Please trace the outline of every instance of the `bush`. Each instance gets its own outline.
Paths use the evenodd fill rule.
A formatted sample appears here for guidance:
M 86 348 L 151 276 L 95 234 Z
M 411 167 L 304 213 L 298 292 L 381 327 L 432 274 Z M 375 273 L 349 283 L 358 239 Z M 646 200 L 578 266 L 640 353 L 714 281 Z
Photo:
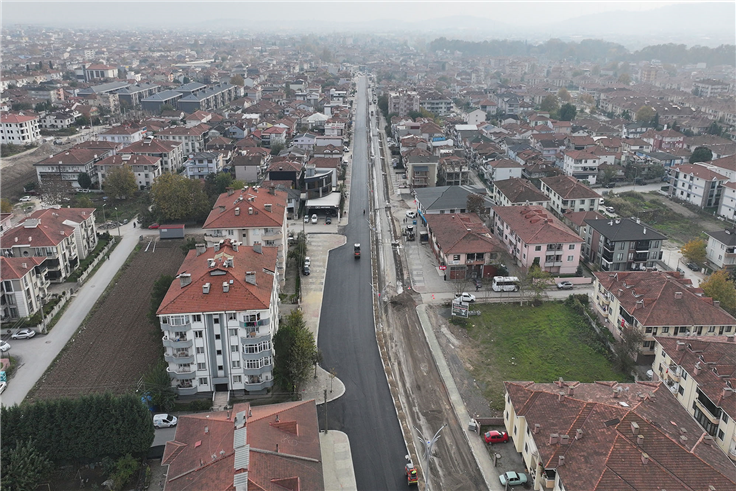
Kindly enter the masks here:
M 140 467 L 140 463 L 130 454 L 127 454 L 116 461 L 115 472 L 111 477 L 114 482 L 112 490 L 121 491 L 136 473 Z

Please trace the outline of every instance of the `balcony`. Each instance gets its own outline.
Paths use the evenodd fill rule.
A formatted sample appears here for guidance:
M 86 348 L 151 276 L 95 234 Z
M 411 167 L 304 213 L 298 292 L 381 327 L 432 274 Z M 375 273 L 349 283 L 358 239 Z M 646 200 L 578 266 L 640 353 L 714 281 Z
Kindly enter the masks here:
M 179 380 L 193 380 L 196 376 L 196 371 L 193 369 L 172 369 L 171 367 L 167 367 L 167 371 L 170 377 Z
M 274 365 L 264 365 L 259 368 L 243 368 L 243 374 L 247 376 L 258 376 L 263 374 L 263 373 L 272 371 Z
M 191 323 L 184 324 L 177 325 L 165 324 L 160 324 L 162 331 L 189 332 L 192 328 Z
M 681 368 L 677 365 L 673 364 L 669 366 L 667 374 L 669 378 L 677 382 L 681 381 L 680 380 L 681 372 Z
M 167 348 L 181 349 L 182 348 L 191 348 L 193 345 L 193 340 L 181 339 L 170 339 L 169 336 L 163 336 L 162 339 L 163 346 Z
M 250 391 L 255 391 L 264 390 L 273 386 L 273 380 L 264 381 L 259 383 L 245 383 L 244 386 L 245 390 Z
M 241 355 L 244 361 L 245 360 L 251 360 L 260 359 L 266 356 L 271 356 L 272 354 L 272 350 L 270 349 L 265 349 L 265 350 L 255 353 L 248 353 L 241 351 Z
M 165 361 L 170 363 L 185 364 L 189 364 L 194 363 L 194 355 L 188 352 L 180 352 L 182 353 L 168 354 L 168 353 L 164 355 Z
M 181 396 L 196 395 L 198 391 L 197 387 L 176 387 L 179 396 Z
M 282 229 L 276 229 L 266 232 L 264 232 L 262 236 L 262 240 L 266 241 L 269 240 L 279 240 L 283 238 L 283 234 L 281 230 Z
M 715 416 L 697 399 L 694 400 L 695 405 L 706 418 L 713 424 L 718 425 L 721 418 Z M 674 384 L 679 385 L 680 384 Z

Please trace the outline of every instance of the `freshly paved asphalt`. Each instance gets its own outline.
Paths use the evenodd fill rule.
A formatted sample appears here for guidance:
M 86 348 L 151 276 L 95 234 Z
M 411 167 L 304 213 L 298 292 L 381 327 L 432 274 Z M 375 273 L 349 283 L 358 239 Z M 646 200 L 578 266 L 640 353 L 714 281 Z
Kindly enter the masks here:
M 360 78 L 356 100 L 357 114 L 355 121 L 352 179 L 350 196 L 349 223 L 344 232 L 347 237 L 347 244 L 331 251 L 326 274 L 318 343 L 323 356 L 322 366 L 327 370 L 335 367 L 336 375 L 345 383 L 346 393 L 340 398 L 327 404 L 329 428 L 345 432 L 350 440 L 358 490 L 385 490 L 406 488 L 403 468 L 406 450 L 376 342 L 372 309 L 370 237 L 368 223 L 364 218 L 362 209 L 369 209 L 367 137 L 366 121 L 367 113 L 366 84 L 365 78 Z M 355 259 L 353 253 L 353 243 L 361 243 L 361 259 Z M 320 408 L 320 424 L 324 430 L 324 404 Z

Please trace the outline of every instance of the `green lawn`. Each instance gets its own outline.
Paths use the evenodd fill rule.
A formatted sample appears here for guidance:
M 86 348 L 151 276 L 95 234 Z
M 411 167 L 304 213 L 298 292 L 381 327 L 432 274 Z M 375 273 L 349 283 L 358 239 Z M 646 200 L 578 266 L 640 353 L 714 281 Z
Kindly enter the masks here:
M 552 382 L 562 377 L 566 380 L 585 382 L 613 380 L 624 381 L 627 377 L 616 371 L 607 357 L 607 352 L 596 333 L 582 316 L 561 302 L 546 302 L 537 307 L 506 304 L 477 305 L 483 313 L 481 317 L 470 318 L 468 332 L 478 348 L 471 362 L 473 376 L 485 385 L 485 395 L 491 402 L 491 408 L 498 410 L 503 410 L 503 380 Z

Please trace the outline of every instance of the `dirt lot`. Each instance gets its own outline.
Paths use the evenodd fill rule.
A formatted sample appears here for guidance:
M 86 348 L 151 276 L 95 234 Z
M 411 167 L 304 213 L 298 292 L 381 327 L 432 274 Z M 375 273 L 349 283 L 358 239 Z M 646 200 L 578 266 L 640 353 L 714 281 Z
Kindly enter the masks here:
M 135 390 L 137 382 L 144 373 L 159 359 L 162 347 L 160 329 L 150 323 L 147 317 L 153 283 L 163 274 L 175 275 L 184 258 L 180 248 L 184 241 L 158 241 L 154 252 L 134 252 L 131 260 L 112 288 L 98 303 L 84 326 L 75 335 L 29 397 L 32 400 L 74 396 L 95 392 L 113 391 L 120 392 Z
M 33 164 L 38 162 L 61 150 L 61 147 L 45 143 L 31 152 L 2 159 L 2 164 L 1 168 L 2 176 L 1 192 L 3 197 L 12 198 L 16 198 L 22 195 L 24 186 L 28 183 L 37 181 L 36 173 Z

